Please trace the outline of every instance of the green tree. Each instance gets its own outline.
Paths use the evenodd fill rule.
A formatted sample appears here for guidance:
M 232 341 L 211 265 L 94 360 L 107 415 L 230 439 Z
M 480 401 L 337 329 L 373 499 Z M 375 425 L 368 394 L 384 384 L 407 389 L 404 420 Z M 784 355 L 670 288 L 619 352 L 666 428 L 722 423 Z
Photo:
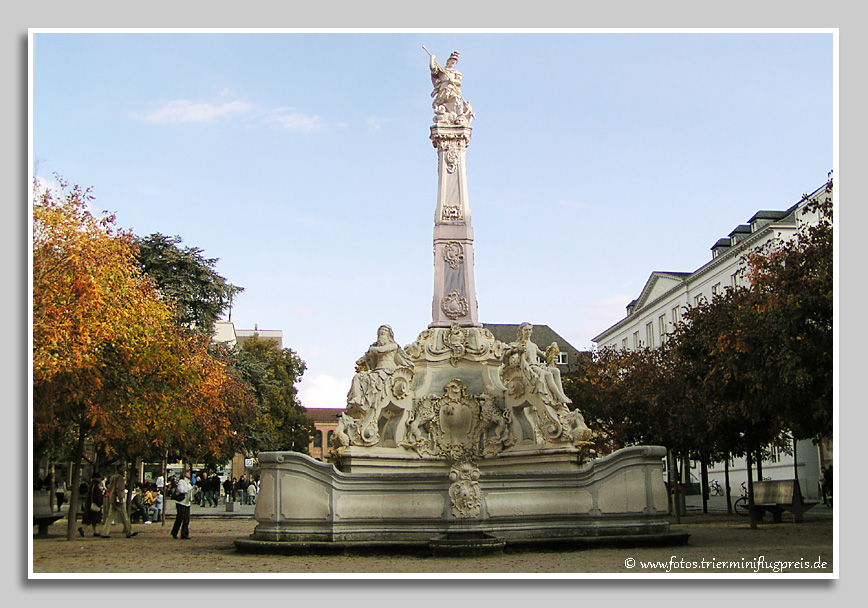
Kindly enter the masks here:
M 178 323 L 208 335 L 212 334 L 215 323 L 226 310 L 230 308 L 233 298 L 244 289 L 233 285 L 215 271 L 218 258 L 204 258 L 202 249 L 195 247 L 181 247 L 182 240 L 180 236 L 168 237 L 157 232 L 149 236 L 137 239 L 138 257 L 141 269 L 155 281 L 161 294 L 173 305 Z
M 237 359 L 253 388 L 260 406 L 259 414 L 248 432 L 249 442 L 248 446 L 251 452 L 287 450 L 308 453 L 308 446 L 315 427 L 298 400 L 296 385 L 305 371 L 305 365 L 295 352 L 287 348 L 280 349 L 274 341 L 260 338 L 257 333 L 246 340 L 236 354 Z

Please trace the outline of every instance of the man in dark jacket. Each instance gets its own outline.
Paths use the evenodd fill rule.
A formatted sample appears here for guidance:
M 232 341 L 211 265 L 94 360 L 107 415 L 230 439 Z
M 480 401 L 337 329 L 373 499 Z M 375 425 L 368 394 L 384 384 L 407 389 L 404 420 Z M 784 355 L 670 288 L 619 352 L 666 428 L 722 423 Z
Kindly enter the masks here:
M 224 502 L 227 503 L 232 502 L 234 499 L 233 492 L 234 494 L 234 484 L 232 478 L 227 476 L 223 483 L 223 487 L 225 498 Z
M 213 507 L 217 507 L 219 503 L 219 500 L 221 484 L 220 479 L 216 472 L 213 472 L 209 480 L 209 499 L 211 502 Z

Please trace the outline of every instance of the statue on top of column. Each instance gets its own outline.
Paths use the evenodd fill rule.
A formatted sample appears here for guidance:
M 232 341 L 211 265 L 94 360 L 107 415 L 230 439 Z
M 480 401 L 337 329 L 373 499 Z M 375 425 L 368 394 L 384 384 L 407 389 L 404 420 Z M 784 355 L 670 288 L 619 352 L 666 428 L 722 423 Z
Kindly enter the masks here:
M 436 57 L 423 46 L 422 48 L 430 55 L 429 65 L 434 89 L 431 94 L 434 99 L 432 105 L 435 111 L 434 120 L 436 124 L 468 125 L 475 116 L 472 110 L 470 103 L 463 99 L 461 91 L 462 74 L 453 67 L 458 62 L 459 52 L 455 51 L 448 57 L 445 68 L 436 61 Z

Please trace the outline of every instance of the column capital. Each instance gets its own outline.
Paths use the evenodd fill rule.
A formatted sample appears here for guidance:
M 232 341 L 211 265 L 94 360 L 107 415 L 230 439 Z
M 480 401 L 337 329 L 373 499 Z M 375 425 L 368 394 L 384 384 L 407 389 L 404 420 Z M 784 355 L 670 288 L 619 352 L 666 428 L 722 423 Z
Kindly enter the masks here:
M 471 138 L 472 128 L 468 125 L 457 126 L 453 125 L 435 125 L 430 128 L 430 138 L 434 147 L 439 149 L 452 143 L 457 143 L 462 144 L 465 148 L 469 143 Z

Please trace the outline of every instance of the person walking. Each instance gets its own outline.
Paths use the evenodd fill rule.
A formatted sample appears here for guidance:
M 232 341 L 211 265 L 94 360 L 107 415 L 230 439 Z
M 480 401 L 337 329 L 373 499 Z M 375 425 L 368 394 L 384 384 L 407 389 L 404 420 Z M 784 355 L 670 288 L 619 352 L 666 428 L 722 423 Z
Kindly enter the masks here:
M 66 481 L 63 477 L 56 482 L 55 487 L 55 494 L 57 505 L 57 510 L 59 511 L 66 500 L 68 491 Z
M 110 538 L 111 527 L 114 514 L 118 513 L 121 519 L 126 537 L 130 538 L 137 535 L 139 532 L 133 532 L 129 517 L 126 510 L 125 499 L 126 482 L 125 477 L 126 465 L 122 463 L 117 466 L 115 474 L 112 476 L 108 484 L 107 489 L 109 503 L 108 508 L 100 537 L 105 538 Z
M 85 536 L 83 527 L 89 525 L 92 527 L 94 537 L 100 537 L 96 526 L 102 522 L 103 496 L 103 491 L 101 487 L 102 475 L 96 472 L 92 474 L 91 480 L 83 494 L 84 498 L 84 506 L 82 512 L 82 525 L 77 529 L 81 537 Z
M 177 539 L 180 530 L 180 539 L 190 539 L 189 533 L 190 513 L 192 502 L 191 496 L 193 491 L 193 486 L 190 480 L 191 474 L 189 470 L 185 470 L 182 475 L 177 484 L 176 492 L 184 494 L 183 500 L 176 502 L 176 515 L 171 534 L 173 538 Z
M 233 479 L 227 476 L 223 483 L 223 488 L 225 496 L 224 503 L 228 503 L 234 501 L 234 486 Z
M 255 479 L 251 478 L 247 488 L 248 504 L 255 505 L 258 492 L 258 488 L 257 483 Z
M 220 491 L 222 485 L 218 474 L 214 471 L 209 479 L 210 486 L 211 498 L 213 503 L 213 507 L 217 507 L 219 503 Z

